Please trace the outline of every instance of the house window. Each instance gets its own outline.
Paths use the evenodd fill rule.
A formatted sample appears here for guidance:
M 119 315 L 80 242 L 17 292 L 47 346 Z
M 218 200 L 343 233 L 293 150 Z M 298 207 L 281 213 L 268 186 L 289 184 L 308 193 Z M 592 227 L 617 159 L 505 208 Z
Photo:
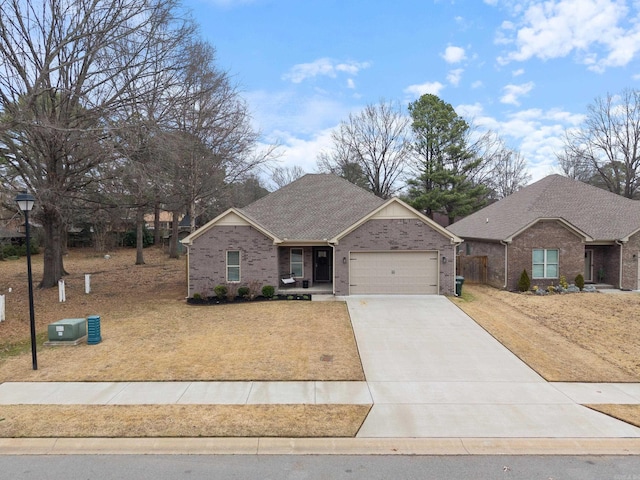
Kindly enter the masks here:
M 303 248 L 292 248 L 290 251 L 290 272 L 294 274 L 295 277 L 303 277 L 304 273 L 303 266 Z
M 227 282 L 240 282 L 240 251 L 227 251 L 227 256 L 226 276 Z
M 558 267 L 559 251 L 556 249 L 534 249 L 533 254 L 532 276 L 537 279 L 550 278 L 558 278 Z

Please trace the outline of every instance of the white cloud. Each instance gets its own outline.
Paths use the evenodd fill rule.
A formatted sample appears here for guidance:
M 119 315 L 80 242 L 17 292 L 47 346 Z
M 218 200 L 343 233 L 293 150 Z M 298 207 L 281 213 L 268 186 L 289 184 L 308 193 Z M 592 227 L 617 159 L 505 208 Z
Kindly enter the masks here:
M 448 46 L 445 50 L 441 55 L 447 63 L 452 64 L 458 63 L 466 59 L 465 49 L 461 47 L 453 46 Z
M 557 161 L 556 154 L 562 150 L 564 143 L 564 136 L 566 129 L 580 124 L 585 116 L 556 109 L 547 110 L 537 109 L 527 109 L 511 113 L 501 120 L 486 114 L 481 103 L 466 105 L 455 106 L 456 111 L 470 121 L 482 131 L 492 130 L 505 139 L 506 143 L 518 149 L 526 160 L 533 181 L 537 181 L 545 176 L 557 171 Z
M 340 63 L 328 58 L 321 58 L 312 62 L 294 65 L 287 73 L 282 76 L 283 80 L 288 80 L 294 83 L 300 83 L 307 79 L 319 76 L 327 76 L 331 78 L 336 78 L 338 73 L 345 73 L 352 76 L 357 75 L 360 70 L 370 67 L 370 62 L 346 62 Z
M 476 89 L 480 88 L 484 86 L 484 84 L 481 80 L 477 80 L 472 83 L 471 86 L 472 89 Z
M 551 0 L 543 2 L 537 1 L 529 3 L 527 7 L 513 12 L 520 18 L 516 23 L 504 22 L 495 40 L 499 44 L 513 44 L 515 49 L 498 58 L 498 63 L 505 64 L 514 61 L 525 61 L 535 57 L 544 60 L 565 57 L 573 53 L 578 61 L 586 65 L 589 69 L 600 72 L 609 67 L 617 67 L 627 65 L 640 50 L 640 24 L 637 20 L 637 11 L 630 15 L 625 0 Z
M 348 78 L 350 79 L 347 79 L 347 88 L 351 89 L 355 89 L 355 83 L 353 79 L 352 78 Z
M 522 69 L 519 69 L 512 71 L 512 75 L 513 77 L 517 77 L 523 75 L 525 72 L 525 70 L 521 68 Z
M 440 91 L 445 87 L 442 83 L 435 81 L 437 82 L 427 82 L 423 84 L 416 84 L 408 86 L 404 89 L 404 93 L 406 93 L 416 97 L 419 97 L 425 94 L 439 95 Z
M 464 69 L 455 69 L 448 72 L 447 79 L 450 84 L 454 86 L 458 86 L 461 80 Z
M 510 84 L 503 87 L 504 95 L 500 98 L 500 102 L 507 104 L 519 105 L 519 98 L 524 95 L 528 93 L 534 88 L 535 84 L 533 82 L 529 82 L 524 84 L 518 85 Z
M 305 172 L 310 173 L 317 171 L 316 159 L 320 152 L 330 150 L 332 145 L 331 134 L 333 127 L 316 132 L 310 139 L 304 139 L 297 136 L 293 132 L 274 131 L 273 136 L 278 139 L 281 145 L 280 150 L 281 155 L 279 159 L 280 166 L 290 167 L 297 166 L 301 167 Z

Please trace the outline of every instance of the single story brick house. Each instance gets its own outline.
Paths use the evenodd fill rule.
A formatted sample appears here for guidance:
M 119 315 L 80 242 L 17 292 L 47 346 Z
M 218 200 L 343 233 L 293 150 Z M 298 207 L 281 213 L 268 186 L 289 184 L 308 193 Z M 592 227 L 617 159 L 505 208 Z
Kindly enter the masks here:
M 638 258 L 640 254 L 640 202 L 622 197 L 599 188 L 559 175 L 550 175 L 483 209 L 450 225 L 447 229 L 465 241 L 458 249 L 459 256 L 487 256 L 487 283 L 499 288 L 515 290 L 522 271 L 526 269 L 533 285 L 545 287 L 551 284 L 558 285 L 560 276 L 564 276 L 568 283 L 573 283 L 577 274 L 583 274 L 585 282 L 610 284 L 617 288 L 635 290 L 639 288 L 640 272 Z
M 397 198 L 384 200 L 334 174 L 309 174 L 243 208 L 231 208 L 189 235 L 181 242 L 188 247 L 188 297 L 195 295 L 211 296 L 216 285 L 230 283 L 244 285 L 254 282 L 279 288 L 284 286 L 282 279 L 292 277 L 299 286 L 326 285 L 333 295 L 376 294 L 455 294 L 455 251 L 459 238 Z

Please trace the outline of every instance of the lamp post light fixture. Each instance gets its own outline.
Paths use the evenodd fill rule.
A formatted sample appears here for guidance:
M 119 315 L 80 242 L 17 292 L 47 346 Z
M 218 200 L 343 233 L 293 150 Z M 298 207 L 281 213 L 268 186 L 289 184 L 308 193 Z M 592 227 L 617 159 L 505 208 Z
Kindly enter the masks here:
M 14 199 L 25 216 L 26 243 L 29 299 L 30 327 L 31 340 L 32 362 L 33 370 L 37 370 L 36 334 L 34 308 L 32 273 L 31 260 L 30 229 L 29 220 L 29 212 L 33 207 L 36 199 L 30 194 L 26 192 L 19 193 Z

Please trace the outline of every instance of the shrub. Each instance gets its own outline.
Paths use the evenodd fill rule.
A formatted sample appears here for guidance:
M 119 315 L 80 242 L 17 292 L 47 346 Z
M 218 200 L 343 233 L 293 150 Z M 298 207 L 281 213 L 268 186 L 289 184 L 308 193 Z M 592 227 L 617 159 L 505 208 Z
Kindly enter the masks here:
M 202 295 L 199 293 L 194 293 L 192 298 L 195 300 L 200 300 L 202 299 Z
M 234 283 L 227 283 L 226 286 L 227 290 L 226 292 L 226 296 L 229 301 L 233 301 L 234 300 L 238 293 L 238 284 Z
M 13 245 L 7 245 L 3 247 L 3 256 L 6 257 L 13 257 L 18 256 L 18 252 L 17 248 Z
M 250 300 L 252 300 L 257 296 L 260 291 L 261 286 L 261 282 L 256 280 L 253 280 L 248 283 L 249 292 L 248 296 Z
M 262 295 L 267 298 L 271 298 L 274 296 L 275 292 L 275 287 L 274 287 L 270 285 L 266 285 L 262 287 Z
M 585 289 L 584 288 L 584 284 L 585 284 L 584 278 L 582 274 L 578 274 L 575 278 L 575 280 L 574 281 L 576 286 L 581 290 Z
M 130 247 L 136 247 L 137 237 L 137 230 L 129 230 L 124 234 L 123 241 L 123 246 Z M 154 238 L 152 233 L 146 228 L 143 228 L 143 248 L 153 245 Z
M 529 290 L 531 284 L 530 279 L 526 270 L 527 269 L 524 269 L 520 276 L 518 283 L 518 290 L 521 292 L 525 292 Z
M 250 294 L 250 288 L 247 286 L 242 286 L 238 288 L 237 291 L 238 296 L 242 297 L 243 298 L 249 298 Z
M 559 284 L 562 288 L 566 290 L 568 288 L 568 284 L 565 276 L 563 275 L 561 275 L 559 280 Z
M 214 292 L 217 298 L 219 299 L 223 299 L 227 294 L 228 290 L 226 286 L 224 285 L 218 285 L 214 287 Z
M 554 286 L 555 285 L 550 285 L 547 287 L 547 291 L 550 293 L 554 293 L 556 289 Z

